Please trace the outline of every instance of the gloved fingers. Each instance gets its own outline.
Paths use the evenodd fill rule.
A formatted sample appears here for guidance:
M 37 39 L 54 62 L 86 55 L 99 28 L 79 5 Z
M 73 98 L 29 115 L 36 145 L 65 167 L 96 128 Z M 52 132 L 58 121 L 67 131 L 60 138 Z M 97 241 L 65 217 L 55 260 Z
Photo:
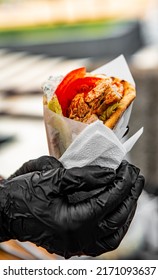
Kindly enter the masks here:
M 133 208 L 133 209 L 129 215 L 127 220 L 126 220 L 125 224 L 121 226 L 118 230 L 111 235 L 111 236 L 103 238 L 101 242 L 99 242 L 101 247 L 106 249 L 106 251 L 111 251 L 116 249 L 120 244 L 122 240 L 127 232 L 132 221 L 136 210 L 136 203 Z
M 115 182 L 117 183 L 119 192 L 122 193 L 124 193 L 124 186 L 125 188 L 128 184 L 128 189 L 131 189 L 132 187 L 135 183 L 140 172 L 140 169 L 126 161 L 127 160 L 123 160 L 120 165 L 116 171 L 116 178 Z
M 135 189 L 135 184 L 137 180 L 136 186 L 141 190 L 142 188 L 142 180 L 137 181 L 139 170 L 134 166 L 124 161 L 119 168 L 118 172 L 114 181 L 114 182 L 108 185 L 107 189 L 103 190 L 97 195 L 93 197 L 79 203 L 73 205 L 69 204 L 67 206 L 69 210 L 68 213 L 68 221 L 73 224 L 79 224 L 77 225 L 83 224 L 87 222 L 93 221 L 94 223 L 98 223 L 99 218 L 100 220 L 107 216 L 110 213 L 117 209 L 130 194 L 131 196 L 131 190 L 134 186 Z M 140 183 L 140 188 L 138 187 Z
M 118 247 L 126 234 L 128 230 L 132 220 L 135 213 L 136 208 L 136 204 L 135 204 L 124 225 L 123 225 L 117 230 L 113 233 L 107 237 L 104 237 L 96 240 L 96 244 L 92 243 L 94 244 L 88 247 L 90 248 L 86 248 L 86 250 L 84 250 L 84 253 L 93 257 L 98 256 L 104 253 L 112 251 L 118 248 Z
M 124 160 L 116 171 L 112 168 L 96 166 L 92 166 L 76 167 L 65 170 L 64 175 L 61 179 L 61 184 L 60 188 L 62 192 L 68 194 L 81 191 L 86 191 L 88 192 L 100 188 L 108 189 L 110 184 L 114 182 L 115 187 L 113 190 L 115 195 L 126 197 L 126 196 L 136 180 L 140 170 L 138 168 Z
M 143 177 L 139 176 L 135 184 L 129 194 L 117 208 L 113 212 L 109 207 L 108 211 L 105 206 L 103 213 L 100 208 L 99 200 L 95 197 L 74 205 L 72 204 L 67 205 L 66 203 L 61 206 L 60 211 L 56 211 L 61 214 L 55 215 L 53 216 L 58 218 L 54 223 L 60 223 L 61 228 L 63 232 L 68 230 L 74 232 L 74 230 L 78 229 L 78 233 L 82 228 L 90 228 L 93 222 L 94 228 L 94 232 L 96 228 L 96 234 L 93 232 L 96 236 L 97 240 L 101 240 L 107 238 L 109 239 L 111 236 L 117 232 L 120 232 L 120 228 L 122 228 L 129 220 L 131 221 L 133 217 L 137 205 L 137 201 L 143 187 Z M 106 212 L 109 212 L 110 214 L 106 216 L 102 215 Z M 107 192 L 102 193 L 105 194 L 109 194 Z M 108 200 L 108 195 L 107 196 L 107 202 Z M 101 222 L 98 223 L 99 219 Z M 102 217 L 104 217 L 102 221 Z M 100 214 L 97 213 L 100 212 Z M 107 204 L 103 205 L 104 206 Z M 59 218 L 60 215 L 60 220 Z
M 133 197 L 128 197 L 119 207 L 116 211 L 110 215 L 109 215 L 99 222 L 98 227 L 97 234 L 97 238 L 99 239 L 103 237 L 106 237 L 117 231 L 121 226 L 123 226 L 128 218 L 128 217 L 133 210 L 133 207 L 136 207 L 137 201 L 136 203 L 133 199 Z
M 143 189 L 144 183 L 144 177 L 139 175 L 135 184 L 132 188 L 131 190 L 131 194 L 127 197 L 117 209 L 109 215 L 104 217 L 101 221 L 98 226 L 99 230 L 98 231 L 98 236 L 107 236 L 115 231 L 123 225 L 132 211 L 133 211 L 133 209 L 137 203 L 139 197 Z
M 85 166 L 83 167 L 76 167 L 65 170 L 64 175 L 61 180 L 61 191 L 66 194 L 70 194 L 76 192 L 84 191 L 87 192 L 97 189 L 102 188 L 106 189 L 109 184 L 112 183 L 116 176 L 116 173 L 114 169 L 106 167 L 94 166 Z
M 58 168 L 62 167 L 62 164 L 55 158 L 51 156 L 42 156 L 36 159 L 30 160 L 29 161 L 24 163 L 17 171 L 8 178 L 9 179 L 13 178 L 17 176 L 25 174 L 30 172 L 39 171 L 46 171 L 51 169 Z
M 91 213 L 95 213 L 95 216 L 92 218 L 96 220 L 101 219 L 118 208 L 118 207 L 131 193 L 131 189 L 134 187 L 138 177 L 139 171 L 139 169 L 125 161 L 123 161 L 117 171 L 116 177 L 113 183 L 112 183 L 108 186 L 107 190 L 103 191 L 96 196 L 91 198 L 90 201 L 91 209 L 93 209 L 94 210 L 89 212 Z M 138 186 L 140 182 L 140 189 L 142 189 L 142 181 L 138 180 L 137 185 Z
M 141 175 L 139 175 L 137 179 L 135 184 L 131 190 L 131 194 L 133 198 L 133 199 L 137 200 L 141 193 L 144 187 L 145 183 L 145 178 Z

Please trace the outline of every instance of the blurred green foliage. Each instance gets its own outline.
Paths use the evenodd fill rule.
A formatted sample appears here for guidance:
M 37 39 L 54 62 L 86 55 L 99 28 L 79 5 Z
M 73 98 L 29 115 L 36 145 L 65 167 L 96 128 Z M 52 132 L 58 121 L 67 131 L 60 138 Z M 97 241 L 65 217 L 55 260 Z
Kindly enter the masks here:
M 109 20 L 104 21 L 88 22 L 74 24 L 63 24 L 49 25 L 33 27 L 22 27 L 11 29 L 0 30 L 0 45 L 8 43 L 37 43 L 63 41 L 72 40 L 87 39 L 105 37 L 110 34 L 115 32 L 126 25 L 127 23 L 123 21 Z

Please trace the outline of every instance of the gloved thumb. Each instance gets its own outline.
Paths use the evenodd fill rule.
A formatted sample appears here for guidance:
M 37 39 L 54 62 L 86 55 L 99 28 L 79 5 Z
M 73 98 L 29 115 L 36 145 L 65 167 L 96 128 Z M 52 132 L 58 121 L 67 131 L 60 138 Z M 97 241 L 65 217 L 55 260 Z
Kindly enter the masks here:
M 42 156 L 36 159 L 30 160 L 29 161 L 24 163 L 15 173 L 11 175 L 8 179 L 11 179 L 17 176 L 19 176 L 30 172 L 39 171 L 46 171 L 52 169 L 63 167 L 61 163 L 55 158 L 51 156 Z

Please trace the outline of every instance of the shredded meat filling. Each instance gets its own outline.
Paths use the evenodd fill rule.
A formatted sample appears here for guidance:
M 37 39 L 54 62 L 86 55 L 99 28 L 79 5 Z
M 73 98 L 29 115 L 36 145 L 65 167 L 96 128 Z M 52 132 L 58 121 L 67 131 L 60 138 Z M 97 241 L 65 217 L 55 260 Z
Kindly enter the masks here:
M 97 118 L 104 119 L 110 116 L 109 112 L 113 113 L 113 111 L 117 108 L 118 104 L 118 103 L 121 99 L 123 95 L 123 85 L 120 83 L 114 83 L 116 82 L 112 78 L 109 78 L 98 81 L 95 87 L 87 93 L 78 93 L 73 99 L 68 109 L 68 114 L 69 118 L 80 121 L 85 122 L 89 122 L 89 120 L 93 121 L 97 119 Z M 114 108 L 112 109 L 114 110 L 108 110 L 108 109 L 108 107 Z M 108 113 L 109 114 L 105 113 L 108 111 Z

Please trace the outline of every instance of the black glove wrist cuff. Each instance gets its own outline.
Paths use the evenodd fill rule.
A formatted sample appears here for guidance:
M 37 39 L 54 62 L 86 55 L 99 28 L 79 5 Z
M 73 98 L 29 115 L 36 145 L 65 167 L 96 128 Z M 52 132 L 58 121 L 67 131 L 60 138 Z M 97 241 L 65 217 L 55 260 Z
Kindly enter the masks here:
M 12 238 L 11 237 L 9 233 L 7 227 L 8 229 L 7 222 L 7 217 L 6 217 L 4 209 L 7 201 L 7 193 L 5 188 L 2 184 L 2 180 L 0 183 L 0 242 L 3 242 L 8 240 Z

